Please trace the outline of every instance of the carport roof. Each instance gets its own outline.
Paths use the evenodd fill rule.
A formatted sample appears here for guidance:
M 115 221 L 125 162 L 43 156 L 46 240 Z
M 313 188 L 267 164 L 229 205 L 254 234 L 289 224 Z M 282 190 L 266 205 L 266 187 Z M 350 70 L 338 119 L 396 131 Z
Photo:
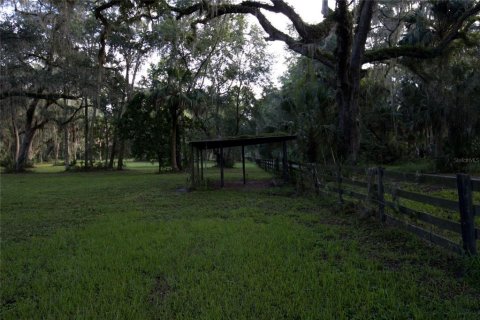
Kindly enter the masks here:
M 188 143 L 196 149 L 202 150 L 207 149 L 224 148 L 250 145 L 265 144 L 283 142 L 296 139 L 296 135 L 265 135 L 263 136 L 241 136 L 229 137 L 217 139 L 202 140 L 192 141 Z

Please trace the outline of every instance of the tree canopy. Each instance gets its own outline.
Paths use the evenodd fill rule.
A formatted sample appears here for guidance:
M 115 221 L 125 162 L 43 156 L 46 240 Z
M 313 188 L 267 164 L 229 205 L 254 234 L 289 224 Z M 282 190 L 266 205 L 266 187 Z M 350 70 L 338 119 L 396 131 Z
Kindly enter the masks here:
M 0 27 L 2 80 L 0 88 L 3 163 L 16 171 L 23 171 L 30 161 L 48 159 L 63 160 L 67 169 L 80 159 L 86 168 L 96 166 L 122 169 L 124 157 L 153 158 L 177 171 L 183 169 L 187 156 L 186 141 L 194 139 L 277 131 L 288 131 L 299 134 L 298 157 L 311 161 L 365 161 L 388 162 L 429 157 L 448 170 L 455 168 L 455 159 L 471 158 L 478 150 L 478 84 L 479 24 L 480 0 L 403 1 L 363 0 L 355 1 L 337 0 L 333 8 L 323 7 L 320 23 L 308 24 L 297 12 L 294 5 L 282 0 L 258 1 L 176 1 L 154 0 L 52 1 L 3 1 Z M 267 52 L 268 41 L 282 41 L 293 54 L 280 86 L 275 87 L 270 74 L 273 59 Z M 287 32 L 274 26 L 266 13 L 282 14 L 291 24 Z

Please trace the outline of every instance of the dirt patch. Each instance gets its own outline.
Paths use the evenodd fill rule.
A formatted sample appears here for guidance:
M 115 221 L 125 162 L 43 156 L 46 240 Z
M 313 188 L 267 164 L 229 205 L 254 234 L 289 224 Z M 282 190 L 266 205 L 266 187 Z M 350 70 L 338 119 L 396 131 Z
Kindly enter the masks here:
M 325 225 L 345 226 L 353 225 L 352 224 L 349 220 L 334 217 L 321 217 L 318 222 Z
M 422 185 L 420 188 L 421 191 L 426 193 L 437 192 L 445 190 L 445 187 L 441 186 L 431 185 Z
M 161 276 L 157 276 L 155 279 L 155 284 L 153 289 L 151 290 L 149 298 L 150 303 L 155 304 L 157 304 L 162 303 L 169 294 L 171 292 L 171 288 L 167 281 L 166 277 L 162 275 Z
M 258 180 L 246 181 L 246 184 L 243 184 L 243 181 L 225 181 L 224 183 L 224 187 L 222 188 L 229 189 L 262 189 L 279 186 L 282 184 L 277 180 L 271 179 L 267 179 L 265 180 Z M 220 181 L 216 181 L 212 183 L 211 187 L 215 189 L 220 188 L 221 188 L 220 183 Z

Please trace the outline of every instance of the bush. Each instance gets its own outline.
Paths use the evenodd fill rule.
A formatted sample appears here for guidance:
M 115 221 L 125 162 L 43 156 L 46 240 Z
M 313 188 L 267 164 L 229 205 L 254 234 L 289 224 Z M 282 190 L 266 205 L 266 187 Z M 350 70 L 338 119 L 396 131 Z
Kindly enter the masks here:
M 463 161 L 465 159 L 459 159 L 447 156 L 444 157 L 439 157 L 435 159 L 435 165 L 436 171 L 443 173 L 450 173 L 467 172 L 469 162 Z
M 8 157 L 6 157 L 0 160 L 0 166 L 5 167 L 7 171 L 8 170 L 13 170 L 15 164 L 12 158 Z

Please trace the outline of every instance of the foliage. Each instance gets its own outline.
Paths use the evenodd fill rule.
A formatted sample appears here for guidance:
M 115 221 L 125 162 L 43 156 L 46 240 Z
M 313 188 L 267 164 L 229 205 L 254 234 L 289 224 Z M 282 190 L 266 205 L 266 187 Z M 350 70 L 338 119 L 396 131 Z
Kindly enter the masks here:
M 262 103 L 261 113 L 257 116 L 262 131 L 283 131 L 297 134 L 298 140 L 298 147 L 297 154 L 293 159 L 310 162 L 332 160 L 332 146 L 336 133 L 336 116 L 333 108 L 334 100 L 334 94 L 328 85 L 332 75 L 327 69 L 316 63 L 304 58 L 292 60 L 288 73 L 284 75 L 281 90 L 273 90 L 267 93 Z
M 121 120 L 120 131 L 124 139 L 128 139 L 132 140 L 132 155 L 138 159 L 147 160 L 153 159 L 159 162 L 159 171 L 165 163 L 165 159 L 168 154 L 169 134 L 169 116 L 168 107 L 163 99 L 162 91 L 154 91 L 149 93 L 137 93 L 127 106 L 127 109 Z
M 478 154 L 476 142 L 480 134 L 479 112 L 476 102 L 479 98 L 480 80 L 476 71 L 479 66 L 475 56 L 478 52 L 478 47 L 471 48 L 460 46 L 449 57 L 441 60 L 417 65 L 415 76 L 405 76 L 401 84 L 399 96 L 400 104 L 399 110 L 402 118 L 401 123 L 405 125 L 405 135 L 410 136 L 413 141 L 423 143 L 423 152 L 437 160 L 437 170 L 449 172 L 465 170 L 469 162 L 462 160 L 474 159 Z M 446 65 L 446 59 L 450 64 Z
M 58 157 L 58 131 L 62 131 L 68 123 L 77 119 L 81 97 L 93 92 L 93 78 L 91 72 L 93 68 L 90 48 L 94 45 L 90 40 L 88 32 L 93 30 L 83 26 L 84 21 L 89 26 L 88 4 L 73 1 L 59 2 L 52 1 L 40 2 L 22 2 L 13 13 L 7 10 L 2 14 L 0 28 L 2 43 L 0 66 L 2 77 L 0 89 L 2 95 L 2 122 L 8 125 L 10 133 L 4 139 L 10 147 L 8 151 L 15 164 L 15 171 L 23 171 L 27 163 L 36 157 L 41 159 L 53 143 L 57 160 Z M 39 143 L 39 136 L 51 136 Z M 41 134 L 42 131 L 49 131 L 45 134 Z M 36 143 L 42 145 L 38 149 Z

